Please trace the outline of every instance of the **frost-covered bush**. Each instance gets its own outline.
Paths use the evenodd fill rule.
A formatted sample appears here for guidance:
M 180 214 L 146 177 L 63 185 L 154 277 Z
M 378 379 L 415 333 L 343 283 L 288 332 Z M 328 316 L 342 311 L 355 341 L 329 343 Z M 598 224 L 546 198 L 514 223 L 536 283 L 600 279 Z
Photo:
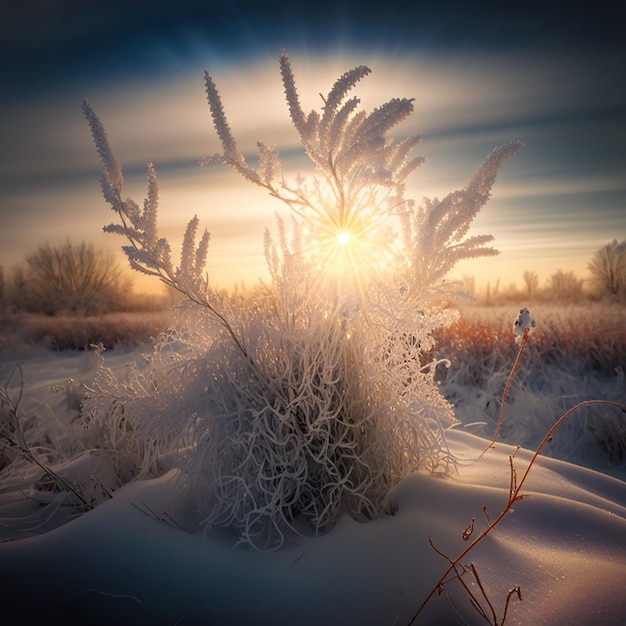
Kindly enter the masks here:
M 98 118 L 87 102 L 82 105 L 104 166 L 102 193 L 121 221 L 104 229 L 125 236 L 130 243 L 124 249 L 133 268 L 156 277 L 187 296 L 178 325 L 159 340 L 154 351 L 120 378 L 103 367 L 93 382 L 82 411 L 90 427 L 102 435 L 125 476 L 150 476 L 173 465 L 181 469 L 197 501 L 203 524 L 234 527 L 242 540 L 262 549 L 280 546 L 286 529 L 302 529 L 301 519 L 316 532 L 330 529 L 342 511 L 362 520 L 379 512 L 386 493 L 404 474 L 415 470 L 446 471 L 453 462 L 445 443 L 444 429 L 456 420 L 434 381 L 435 363 L 423 362 L 433 344 L 432 331 L 455 320 L 455 313 L 432 306 L 430 299 L 449 270 L 462 258 L 494 254 L 490 236 L 466 237 L 472 219 L 487 200 L 500 164 L 521 146 L 511 143 L 494 150 L 465 188 L 417 207 L 404 196 L 406 179 L 424 160 L 412 155 L 419 138 L 391 139 L 387 133 L 413 111 L 412 99 L 393 99 L 368 114 L 358 110 L 359 100 L 348 93 L 370 70 L 362 65 L 341 76 L 324 99 L 322 111 L 303 112 L 288 57 L 282 53 L 280 67 L 289 113 L 315 172 L 286 181 L 277 151 L 260 142 L 257 167 L 252 167 L 238 149 L 212 76 L 205 74 L 209 106 L 223 152 L 203 160 L 205 164 L 226 163 L 246 180 L 262 187 L 290 210 L 291 230 L 279 216 L 276 235 L 265 230 L 265 253 L 271 280 L 249 292 L 217 293 L 203 272 L 210 239 L 206 230 L 197 244 L 197 217 L 188 222 L 178 267 L 174 267 L 169 243 L 157 233 L 158 188 L 155 168 L 148 165 L 148 195 L 142 207 L 122 196 L 123 176 Z M 402 237 L 392 229 L 393 220 L 400 224 Z

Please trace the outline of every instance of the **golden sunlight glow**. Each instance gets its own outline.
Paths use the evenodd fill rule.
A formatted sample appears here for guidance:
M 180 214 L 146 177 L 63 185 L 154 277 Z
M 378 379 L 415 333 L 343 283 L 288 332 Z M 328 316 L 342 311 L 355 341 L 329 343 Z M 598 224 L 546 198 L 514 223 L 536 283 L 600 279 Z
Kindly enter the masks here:
M 380 280 L 387 267 L 393 266 L 392 259 L 397 252 L 394 246 L 395 233 L 388 222 L 390 218 L 389 211 L 383 206 L 357 203 L 341 215 L 334 205 L 329 203 L 323 210 L 312 212 L 306 216 L 306 253 L 318 273 L 316 280 L 321 284 L 332 285 L 342 297 L 352 294 L 364 300 L 370 284 Z
M 350 233 L 347 231 L 343 231 L 338 234 L 337 238 L 337 242 L 342 245 L 345 245 L 350 241 L 351 237 Z
M 370 213 L 355 216 L 354 212 L 345 219 L 349 224 L 341 223 L 333 216 L 321 212 L 308 222 L 314 229 L 307 251 L 318 272 L 316 280 L 321 284 L 328 284 L 338 291 L 339 296 L 355 296 L 363 301 L 367 299 L 366 293 L 372 280 L 377 281 L 381 276 L 381 272 L 393 255 L 392 238 L 382 224 L 381 212 L 377 215 Z

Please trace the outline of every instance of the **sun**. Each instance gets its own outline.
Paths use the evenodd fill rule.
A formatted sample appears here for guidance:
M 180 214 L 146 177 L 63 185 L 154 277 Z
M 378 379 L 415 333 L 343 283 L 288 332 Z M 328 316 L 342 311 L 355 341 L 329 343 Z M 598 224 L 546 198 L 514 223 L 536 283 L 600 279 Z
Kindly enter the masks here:
M 351 237 L 351 235 L 349 231 L 341 231 L 337 236 L 337 243 L 343 246 L 347 245 L 350 241 Z

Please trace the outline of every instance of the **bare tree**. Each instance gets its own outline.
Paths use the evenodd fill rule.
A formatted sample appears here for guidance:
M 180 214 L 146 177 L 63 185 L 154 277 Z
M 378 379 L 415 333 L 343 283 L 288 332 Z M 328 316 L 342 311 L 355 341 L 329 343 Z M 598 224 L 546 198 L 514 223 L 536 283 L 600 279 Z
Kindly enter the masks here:
M 619 243 L 614 239 L 612 242 L 604 246 L 594 253 L 593 257 L 588 265 L 588 269 L 592 276 L 592 280 L 600 289 L 604 293 L 615 295 L 626 292 L 626 240 Z
M 463 274 L 461 283 L 463 292 L 474 298 L 476 294 L 476 285 L 475 276 L 468 274 Z
M 539 277 L 537 272 L 533 271 L 525 270 L 523 276 L 524 283 L 525 285 L 526 295 L 528 299 L 534 299 L 537 294 L 539 283 Z
M 560 301 L 566 301 L 575 302 L 581 299 L 583 294 L 583 280 L 577 278 L 572 271 L 564 271 L 560 269 L 550 276 L 549 283 L 549 288 L 554 299 Z
M 17 268 L 13 285 L 13 300 L 17 306 L 31 312 L 39 312 L 49 315 L 61 313 L 96 314 L 123 309 L 132 281 L 123 277 L 121 269 L 113 260 L 110 254 L 95 249 L 93 245 L 83 242 L 77 246 L 68 241 L 60 246 L 53 246 L 46 242 L 26 258 L 25 266 Z

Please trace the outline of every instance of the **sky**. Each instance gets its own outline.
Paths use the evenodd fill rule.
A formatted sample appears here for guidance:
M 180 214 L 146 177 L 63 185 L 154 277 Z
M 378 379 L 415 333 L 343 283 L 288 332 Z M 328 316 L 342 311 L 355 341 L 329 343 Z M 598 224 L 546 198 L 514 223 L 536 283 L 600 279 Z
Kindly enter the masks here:
M 427 161 L 410 179 L 406 195 L 418 201 L 460 189 L 493 148 L 507 141 L 522 140 L 526 147 L 503 165 L 491 198 L 475 220 L 470 234 L 493 234 L 501 256 L 463 262 L 452 276 L 474 275 L 478 285 L 521 283 L 524 270 L 537 271 L 542 285 L 558 268 L 584 277 L 593 252 L 614 239 L 626 240 L 626 9 L 620 0 L 573 6 L 558 2 L 463 2 L 459 0 L 360 2 L 263 2 L 259 0 L 99 2 L 30 0 L 2 4 L 0 15 L 0 263 L 8 270 L 44 242 L 89 241 L 118 255 L 122 240 L 101 230 L 116 217 L 101 197 L 99 183 L 101 166 L 79 104 L 85 96 L 102 120 L 113 148 L 124 169 L 126 194 L 141 203 L 145 193 L 145 166 L 154 162 L 160 183 L 160 229 L 177 250 L 186 223 L 195 213 L 212 235 L 208 267 L 212 284 L 227 287 L 239 280 L 249 284 L 264 276 L 263 233 L 286 208 L 221 166 L 199 167 L 199 160 L 220 150 L 204 92 L 203 73 L 207 69 L 216 80 L 233 133 L 242 151 L 254 153 L 257 140 L 277 146 L 288 173 L 310 174 L 297 152 L 298 142 L 284 101 L 277 59 L 282 49 L 288 51 L 305 110 L 318 107 L 338 76 L 355 65 L 367 64 L 373 72 L 355 90 L 367 111 L 394 97 L 415 98 L 413 115 L 396 129 L 403 135 L 422 135 L 418 151 Z M 158 290 L 160 286 L 136 276 L 139 289 Z

